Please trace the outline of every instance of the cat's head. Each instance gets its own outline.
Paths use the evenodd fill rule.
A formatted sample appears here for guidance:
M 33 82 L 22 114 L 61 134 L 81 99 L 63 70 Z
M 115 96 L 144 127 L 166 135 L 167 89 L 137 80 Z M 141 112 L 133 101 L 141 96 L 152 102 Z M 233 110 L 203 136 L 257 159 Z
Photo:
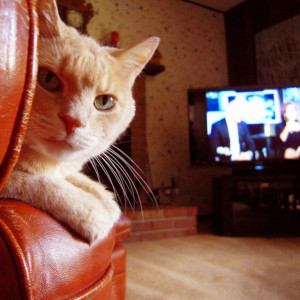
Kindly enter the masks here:
M 152 37 L 126 50 L 119 50 L 108 47 L 101 47 L 96 41 L 89 37 L 80 35 L 75 29 L 65 25 L 59 18 L 55 0 L 46 1 L 39 0 L 38 7 L 40 33 L 38 82 L 24 144 L 38 152 L 49 157 L 61 160 L 86 159 L 99 154 L 106 150 L 128 126 L 134 116 L 135 106 L 131 91 L 135 79 L 152 56 L 159 42 L 158 38 Z

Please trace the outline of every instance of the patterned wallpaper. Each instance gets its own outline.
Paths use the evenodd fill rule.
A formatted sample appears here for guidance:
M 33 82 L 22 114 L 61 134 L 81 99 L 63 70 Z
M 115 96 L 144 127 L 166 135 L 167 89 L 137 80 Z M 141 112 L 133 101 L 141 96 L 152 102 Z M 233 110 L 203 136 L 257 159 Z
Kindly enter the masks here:
M 227 84 L 227 71 L 224 20 L 223 14 L 219 13 L 178 0 L 89 0 L 95 9 L 95 14 L 88 26 L 88 33 L 104 44 L 110 42 L 110 31 L 119 31 L 120 37 L 120 47 L 127 47 L 151 35 L 155 35 L 161 38 L 159 49 L 163 57 L 161 62 L 166 66 L 166 71 L 154 77 L 147 76 L 146 91 L 147 123 L 147 136 L 149 163 L 154 188 L 170 185 L 173 177 L 178 184 L 178 192 L 174 200 L 176 204 L 198 204 L 200 214 L 207 214 L 212 212 L 212 191 L 211 180 L 217 171 L 210 168 L 190 166 L 189 157 L 188 113 L 187 100 L 187 90 L 191 87 L 220 86 Z M 161 201 L 168 201 L 167 197 Z

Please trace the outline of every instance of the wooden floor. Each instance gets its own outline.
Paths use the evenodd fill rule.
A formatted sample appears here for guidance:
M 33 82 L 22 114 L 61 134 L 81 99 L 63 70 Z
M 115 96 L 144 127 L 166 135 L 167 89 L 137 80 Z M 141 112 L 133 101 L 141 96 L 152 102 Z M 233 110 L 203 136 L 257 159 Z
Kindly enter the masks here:
M 209 233 L 205 233 L 194 236 L 146 242 L 140 242 L 125 244 L 128 251 L 127 262 L 127 289 L 126 300 L 214 300 L 285 300 L 300 299 L 300 238 L 296 237 L 284 238 L 266 238 L 220 237 Z

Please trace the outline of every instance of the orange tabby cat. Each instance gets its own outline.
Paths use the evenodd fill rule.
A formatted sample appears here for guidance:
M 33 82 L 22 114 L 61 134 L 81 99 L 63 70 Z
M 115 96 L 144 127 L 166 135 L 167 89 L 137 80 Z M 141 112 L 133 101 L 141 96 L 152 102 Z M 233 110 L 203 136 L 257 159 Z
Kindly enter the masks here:
M 104 238 L 108 233 L 120 216 L 120 210 L 114 199 L 114 195 L 103 186 L 91 180 L 80 172 L 85 162 L 105 151 L 128 126 L 134 116 L 135 106 L 131 90 L 135 79 L 153 54 L 159 42 L 158 38 L 152 37 L 126 50 L 120 50 L 99 46 L 92 38 L 80 35 L 75 29 L 65 25 L 59 18 L 55 0 L 45 1 L 39 0 L 38 8 L 40 31 L 38 82 L 24 144 L 17 164 L 2 191 L 0 196 L 17 198 L 46 211 L 67 224 L 75 231 L 90 242 Z

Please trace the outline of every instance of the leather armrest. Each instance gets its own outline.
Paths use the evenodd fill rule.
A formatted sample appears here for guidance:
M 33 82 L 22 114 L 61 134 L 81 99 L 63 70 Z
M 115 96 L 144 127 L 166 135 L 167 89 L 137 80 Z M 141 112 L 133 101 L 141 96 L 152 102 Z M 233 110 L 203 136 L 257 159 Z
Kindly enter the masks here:
M 121 242 L 127 238 L 130 234 L 131 230 L 131 221 L 123 214 L 118 221 L 115 226 L 115 234 L 116 244 Z
M 12 262 L 12 266 L 6 264 L 6 270 L 0 269 L 0 294 L 8 289 L 13 293 L 19 289 L 25 299 L 63 299 L 72 297 L 88 290 L 97 291 L 109 288 L 113 274 L 113 269 L 111 265 L 111 255 L 115 244 L 114 229 L 106 239 L 92 245 L 91 246 L 70 230 L 48 214 L 23 202 L 9 199 L 0 201 L 0 253 L 2 262 Z M 11 274 L 19 284 L 12 288 L 6 286 Z M 9 269 L 13 274 L 4 273 Z M 10 299 L 15 299 L 13 295 Z

